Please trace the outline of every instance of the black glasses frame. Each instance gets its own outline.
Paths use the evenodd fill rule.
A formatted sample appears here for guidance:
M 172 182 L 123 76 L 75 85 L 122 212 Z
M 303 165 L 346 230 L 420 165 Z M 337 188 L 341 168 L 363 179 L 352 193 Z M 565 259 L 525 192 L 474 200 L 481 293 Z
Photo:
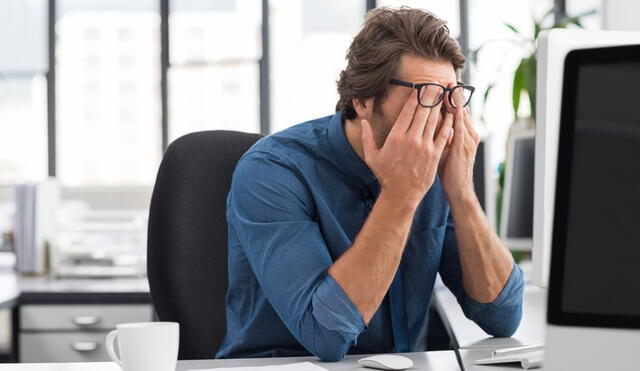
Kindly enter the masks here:
M 448 88 L 439 84 L 433 83 L 424 83 L 416 84 L 396 79 L 391 79 L 389 83 L 395 85 L 397 85 L 417 89 L 418 93 L 417 97 L 419 105 L 428 108 L 434 107 L 442 102 L 447 92 L 451 93 L 448 96 L 449 102 L 452 107 L 457 108 L 452 99 L 452 94 L 455 89 L 461 88 L 470 91 L 469 97 L 467 101 L 463 106 L 464 108 L 468 105 L 475 90 L 475 87 L 467 85 L 465 85 L 458 81 L 458 85 L 452 88 Z M 437 86 L 443 89 L 443 93 L 441 95 L 438 99 L 436 103 L 429 105 L 422 104 L 421 99 L 422 89 L 426 86 Z

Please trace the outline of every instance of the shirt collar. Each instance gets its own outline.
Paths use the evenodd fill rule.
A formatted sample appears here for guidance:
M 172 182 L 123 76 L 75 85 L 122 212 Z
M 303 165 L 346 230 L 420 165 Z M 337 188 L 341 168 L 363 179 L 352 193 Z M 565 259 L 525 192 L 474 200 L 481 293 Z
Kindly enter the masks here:
M 327 136 L 333 152 L 336 161 L 347 175 L 355 178 L 361 187 L 363 187 L 376 197 L 379 191 L 379 187 L 377 179 L 366 163 L 359 157 L 348 141 L 345 133 L 343 120 L 340 112 L 336 112 L 331 118 L 328 127 Z

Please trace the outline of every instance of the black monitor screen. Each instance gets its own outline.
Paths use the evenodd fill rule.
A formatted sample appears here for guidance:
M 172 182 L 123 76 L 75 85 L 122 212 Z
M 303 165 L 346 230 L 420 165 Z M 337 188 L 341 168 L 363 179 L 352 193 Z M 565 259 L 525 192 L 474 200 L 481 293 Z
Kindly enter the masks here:
M 557 296 L 561 303 L 558 309 L 566 314 L 594 315 L 604 321 L 588 321 L 593 325 L 614 323 L 606 319 L 620 319 L 617 324 L 624 324 L 623 318 L 640 317 L 640 48 L 634 47 L 638 54 L 631 53 L 627 47 L 579 51 L 569 55 L 566 64 L 559 153 L 556 216 L 554 228 L 553 260 L 561 261 L 562 267 L 552 267 L 552 285 L 561 283 L 561 292 Z M 565 253 L 558 256 L 556 249 Z
M 483 210 L 487 213 L 485 196 L 486 195 L 485 182 L 485 175 L 486 171 L 485 166 L 485 141 L 481 141 L 478 146 L 475 160 L 473 173 L 474 189 Z
M 533 234 L 534 171 L 535 157 L 535 138 L 523 138 L 515 141 L 512 159 L 513 163 L 510 167 L 512 172 L 511 191 L 506 236 L 509 238 L 531 239 Z

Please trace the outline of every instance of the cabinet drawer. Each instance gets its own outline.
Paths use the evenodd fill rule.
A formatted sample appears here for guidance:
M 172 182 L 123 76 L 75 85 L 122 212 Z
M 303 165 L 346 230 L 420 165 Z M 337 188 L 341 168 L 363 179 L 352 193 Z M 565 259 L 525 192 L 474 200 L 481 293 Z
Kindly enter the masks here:
M 24 333 L 19 335 L 19 358 L 20 362 L 45 362 L 49 363 L 66 362 L 101 362 L 110 360 L 105 347 L 105 339 L 107 332 L 69 332 L 67 333 Z
M 111 305 L 23 305 L 20 309 L 20 330 L 76 330 L 80 329 L 105 330 L 113 329 L 118 323 L 137 322 L 148 322 L 153 320 L 152 307 L 148 304 L 123 304 Z

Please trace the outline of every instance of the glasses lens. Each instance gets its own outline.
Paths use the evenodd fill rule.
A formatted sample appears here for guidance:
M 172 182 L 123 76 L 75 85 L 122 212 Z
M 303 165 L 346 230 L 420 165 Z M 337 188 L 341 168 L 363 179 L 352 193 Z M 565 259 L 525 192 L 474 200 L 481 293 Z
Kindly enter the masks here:
M 443 87 L 436 85 L 426 85 L 421 88 L 419 97 L 421 105 L 428 107 L 432 107 L 438 104 L 441 100 L 443 95 L 444 95 L 444 91 Z
M 454 108 L 463 107 L 468 103 L 471 97 L 472 90 L 466 87 L 462 86 L 457 86 L 459 87 L 455 87 L 451 93 L 451 102 Z

